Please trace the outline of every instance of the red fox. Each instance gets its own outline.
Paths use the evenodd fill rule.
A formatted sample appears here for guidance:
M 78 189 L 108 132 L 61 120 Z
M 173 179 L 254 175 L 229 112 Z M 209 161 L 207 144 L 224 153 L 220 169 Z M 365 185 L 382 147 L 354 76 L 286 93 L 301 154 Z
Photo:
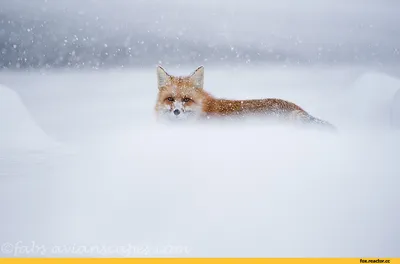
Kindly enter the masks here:
M 190 75 L 182 77 L 173 76 L 167 73 L 163 67 L 157 66 L 158 91 L 159 89 L 155 108 L 156 114 L 159 118 L 163 117 L 172 120 L 197 119 L 206 119 L 223 117 L 230 118 L 236 118 L 260 116 L 272 117 L 285 120 L 292 120 L 307 123 L 320 124 L 334 129 L 333 125 L 325 121 L 312 116 L 296 104 L 280 99 L 271 98 L 265 99 L 237 100 L 231 100 L 216 98 L 203 89 L 204 79 L 204 67 L 200 66 Z

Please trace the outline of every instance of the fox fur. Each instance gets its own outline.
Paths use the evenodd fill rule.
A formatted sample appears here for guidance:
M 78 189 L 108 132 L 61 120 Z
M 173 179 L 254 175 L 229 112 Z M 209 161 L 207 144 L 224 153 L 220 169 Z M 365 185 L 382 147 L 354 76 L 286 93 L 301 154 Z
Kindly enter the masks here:
M 214 118 L 226 118 L 261 117 L 271 117 L 275 119 L 295 121 L 308 124 L 318 124 L 326 127 L 335 128 L 330 123 L 315 117 L 309 114 L 299 106 L 291 102 L 285 100 L 273 98 L 261 99 L 237 100 L 232 100 L 217 98 L 204 90 L 204 67 L 200 66 L 191 74 L 187 76 L 171 76 L 163 67 L 159 66 L 157 68 L 158 92 L 157 99 L 155 107 L 155 111 L 158 118 L 165 118 L 169 120 L 199 120 Z

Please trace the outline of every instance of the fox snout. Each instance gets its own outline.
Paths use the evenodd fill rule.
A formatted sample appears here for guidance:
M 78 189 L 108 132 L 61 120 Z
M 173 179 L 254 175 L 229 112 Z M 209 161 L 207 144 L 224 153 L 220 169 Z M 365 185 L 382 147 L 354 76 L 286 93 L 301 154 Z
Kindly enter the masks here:
M 177 101 L 175 101 L 172 105 L 171 111 L 176 115 L 179 115 L 181 111 L 182 113 L 184 110 L 184 106 L 181 102 Z
M 186 118 L 190 115 L 192 114 L 192 110 L 190 106 L 185 106 L 185 103 L 182 103 L 178 101 L 175 101 L 166 106 L 166 109 L 169 115 L 174 119 L 182 119 Z
M 174 115 L 173 116 L 177 117 L 181 117 L 182 113 L 183 115 L 185 111 L 184 106 L 183 104 L 177 101 L 175 101 L 171 104 L 170 109 L 170 113 Z

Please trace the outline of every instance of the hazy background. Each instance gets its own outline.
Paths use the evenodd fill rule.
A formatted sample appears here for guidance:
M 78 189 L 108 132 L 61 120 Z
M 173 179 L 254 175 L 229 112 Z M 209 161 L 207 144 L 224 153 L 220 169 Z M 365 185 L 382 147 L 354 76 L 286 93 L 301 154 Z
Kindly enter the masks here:
M 329 65 L 358 64 L 379 68 L 391 66 L 398 63 L 400 56 L 399 48 L 400 40 L 400 2 L 393 0 L 374 1 L 370 0 L 325 0 L 317 1 L 311 0 L 297 1 L 287 0 L 277 1 L 265 0 L 234 1 L 220 0 L 193 1 L 173 0 L 168 1 L 120 0 L 68 0 L 0 0 L 0 67 L 9 68 L 49 67 L 90 68 L 141 66 L 152 66 L 159 63 L 177 65 L 220 64 L 224 65 L 270 63 L 313 65 L 320 64 Z
M 400 46 L 400 1 L 341 0 L 219 1 L 23 0 L 0 1 L 0 256 L 11 257 L 41 256 L 98 257 L 138 257 L 155 256 L 196 257 L 373 257 L 400 257 L 400 177 L 400 114 L 399 50 Z M 161 63 L 173 74 L 187 74 L 200 64 L 205 65 L 205 88 L 216 96 L 237 99 L 276 97 L 295 102 L 315 116 L 326 120 L 337 126 L 338 134 L 331 134 L 316 130 L 246 121 L 242 123 L 176 126 L 155 123 L 153 111 L 157 92 L 155 65 Z

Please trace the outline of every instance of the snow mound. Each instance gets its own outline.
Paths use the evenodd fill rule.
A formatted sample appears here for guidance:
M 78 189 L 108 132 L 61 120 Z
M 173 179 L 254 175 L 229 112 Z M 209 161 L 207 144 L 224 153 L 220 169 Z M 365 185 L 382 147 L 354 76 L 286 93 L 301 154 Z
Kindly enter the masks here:
M 393 98 L 391 110 L 391 118 L 392 126 L 395 128 L 400 128 L 400 89 L 398 89 Z
M 5 149 L 34 151 L 58 145 L 40 128 L 24 105 L 18 94 L 11 89 L 0 84 L 0 128 L 1 126 L 0 135 L 0 150 L 5 150 Z
M 379 73 L 367 73 L 361 76 L 352 84 L 347 92 L 343 101 L 344 105 L 343 110 L 345 115 L 348 116 L 354 126 L 354 122 L 358 125 L 368 125 L 384 127 L 389 127 L 391 122 L 391 108 L 394 94 L 400 87 L 400 79 L 395 78 L 385 74 Z

